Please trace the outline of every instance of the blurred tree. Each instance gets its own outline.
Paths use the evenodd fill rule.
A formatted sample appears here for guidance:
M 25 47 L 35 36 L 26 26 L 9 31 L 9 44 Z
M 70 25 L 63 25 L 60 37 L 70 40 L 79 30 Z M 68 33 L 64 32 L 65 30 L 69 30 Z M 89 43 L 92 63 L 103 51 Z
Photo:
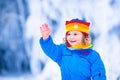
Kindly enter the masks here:
M 27 51 L 25 42 L 26 42 L 24 34 L 25 32 L 25 22 L 29 14 L 28 6 L 27 1 L 28 0 L 1 0 L 0 3 L 0 74 L 11 73 L 15 73 L 30 72 L 30 63 L 28 55 L 27 56 L 28 51 Z

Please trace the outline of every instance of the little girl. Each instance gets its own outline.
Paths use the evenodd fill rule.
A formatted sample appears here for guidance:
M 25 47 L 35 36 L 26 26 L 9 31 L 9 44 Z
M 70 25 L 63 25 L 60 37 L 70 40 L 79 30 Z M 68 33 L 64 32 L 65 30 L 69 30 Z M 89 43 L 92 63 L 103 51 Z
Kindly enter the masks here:
M 42 26 L 40 28 L 41 33 L 42 37 L 40 40 L 40 43 L 41 47 L 47 56 L 48 56 L 59 65 L 61 72 L 62 80 L 106 80 L 106 74 L 104 65 L 102 60 L 101 59 L 100 55 L 96 51 L 92 49 L 92 45 L 90 41 L 89 34 L 89 27 L 90 23 L 88 22 L 82 21 L 78 19 L 73 19 L 69 21 L 66 21 L 66 29 L 65 42 L 64 44 L 56 45 L 53 41 L 50 35 L 50 29 L 47 24 L 42 24 Z

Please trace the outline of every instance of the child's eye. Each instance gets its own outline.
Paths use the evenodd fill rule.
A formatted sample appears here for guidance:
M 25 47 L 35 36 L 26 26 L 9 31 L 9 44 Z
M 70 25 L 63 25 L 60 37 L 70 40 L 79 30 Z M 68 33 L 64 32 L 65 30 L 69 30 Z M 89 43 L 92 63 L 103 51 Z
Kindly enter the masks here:
M 77 35 L 75 32 L 74 35 Z
M 68 33 L 67 36 L 68 34 L 68 36 L 72 34 Z

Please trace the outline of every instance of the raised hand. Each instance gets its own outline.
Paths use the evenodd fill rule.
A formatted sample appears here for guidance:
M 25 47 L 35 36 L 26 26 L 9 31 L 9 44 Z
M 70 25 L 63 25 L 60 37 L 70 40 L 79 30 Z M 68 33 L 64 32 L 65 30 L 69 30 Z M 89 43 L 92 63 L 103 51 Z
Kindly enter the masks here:
M 50 29 L 46 23 L 44 23 L 44 25 L 43 23 L 41 27 L 40 25 L 40 29 L 43 40 L 45 40 L 49 37 L 50 33 Z

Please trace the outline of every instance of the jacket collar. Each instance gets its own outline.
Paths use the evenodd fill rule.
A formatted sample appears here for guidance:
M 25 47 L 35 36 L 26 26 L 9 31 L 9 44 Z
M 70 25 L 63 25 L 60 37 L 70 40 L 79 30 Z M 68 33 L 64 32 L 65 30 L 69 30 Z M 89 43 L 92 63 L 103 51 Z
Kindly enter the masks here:
M 83 54 L 89 54 L 92 49 L 91 48 L 85 49 L 77 49 L 69 48 L 68 46 L 68 48 L 72 53 Z

